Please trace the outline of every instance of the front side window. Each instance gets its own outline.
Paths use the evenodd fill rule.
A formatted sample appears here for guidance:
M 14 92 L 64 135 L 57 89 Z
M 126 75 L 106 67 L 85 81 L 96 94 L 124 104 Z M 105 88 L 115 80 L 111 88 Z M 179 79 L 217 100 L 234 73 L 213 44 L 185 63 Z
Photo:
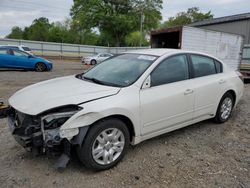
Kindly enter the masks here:
M 130 85 L 134 83 L 145 71 L 158 57 L 156 56 L 147 55 L 139 54 L 123 54 L 107 60 L 97 65 L 84 74 L 77 77 L 87 80 L 95 82 L 100 84 L 113 86 L 120 87 L 125 87 Z
M 211 58 L 205 56 L 199 55 L 191 55 L 192 62 L 194 71 L 194 77 L 200 77 L 209 75 L 216 74 L 216 70 L 214 60 Z
M 151 74 L 151 86 L 156 86 L 171 83 L 179 81 L 186 80 L 189 78 L 188 63 L 186 55 L 180 55 L 172 57 L 171 57 L 165 60 L 158 66 L 156 68 Z
M 17 56 L 28 56 L 25 52 L 13 50 L 14 55 Z

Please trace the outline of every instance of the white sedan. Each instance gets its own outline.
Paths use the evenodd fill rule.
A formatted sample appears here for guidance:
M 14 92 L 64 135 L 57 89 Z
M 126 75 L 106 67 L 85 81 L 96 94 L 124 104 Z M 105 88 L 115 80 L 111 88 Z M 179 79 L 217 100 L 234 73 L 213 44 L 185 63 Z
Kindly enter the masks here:
M 99 64 L 83 74 L 58 78 L 32 85 L 17 92 L 9 99 L 10 109 L 8 113 L 9 126 L 16 140 L 25 147 L 37 151 L 43 152 L 61 149 L 63 153 L 60 161 L 66 164 L 69 159 L 71 147 L 76 147 L 79 158 L 86 167 L 96 170 L 108 169 L 116 165 L 123 157 L 130 144 L 137 144 L 145 140 L 207 119 L 213 119 L 218 123 L 224 123 L 229 119 L 234 108 L 242 97 L 244 85 L 241 79 L 241 75 L 216 58 L 202 53 L 168 49 L 146 49 L 122 54 Z
M 88 65 L 96 65 L 96 64 L 101 62 L 113 56 L 113 54 L 107 53 L 99 53 L 93 56 L 86 57 L 82 57 L 82 63 Z

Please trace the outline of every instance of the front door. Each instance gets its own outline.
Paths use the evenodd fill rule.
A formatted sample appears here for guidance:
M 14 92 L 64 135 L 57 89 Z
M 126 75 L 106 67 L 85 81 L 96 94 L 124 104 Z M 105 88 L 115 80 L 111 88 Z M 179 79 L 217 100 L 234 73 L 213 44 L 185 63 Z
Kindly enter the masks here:
M 33 68 L 32 58 L 29 57 L 29 56 L 30 55 L 25 52 L 23 52 L 19 50 L 13 50 L 13 61 L 14 67 L 19 68 Z
M 151 133 L 163 131 L 167 129 L 171 129 L 184 123 L 192 120 L 194 107 L 194 99 L 193 80 L 189 80 L 189 74 L 187 56 L 185 55 L 179 55 L 168 58 L 159 64 L 153 71 L 150 76 L 151 84 L 150 88 L 141 89 L 140 93 L 141 113 L 142 125 L 143 123 L 142 131 L 142 135 L 146 135 Z

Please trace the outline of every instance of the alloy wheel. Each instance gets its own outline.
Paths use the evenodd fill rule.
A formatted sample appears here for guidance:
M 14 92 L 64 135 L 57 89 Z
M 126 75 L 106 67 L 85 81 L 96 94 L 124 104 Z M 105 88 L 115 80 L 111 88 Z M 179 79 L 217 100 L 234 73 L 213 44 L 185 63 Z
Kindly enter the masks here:
M 121 155 L 124 148 L 125 143 L 125 139 L 124 135 L 122 131 L 116 128 L 110 128 L 103 131 L 98 135 L 93 143 L 92 150 L 92 155 L 95 162 L 101 165 L 106 165 L 111 163 L 115 161 Z
M 225 120 L 228 119 L 231 113 L 233 105 L 232 99 L 228 97 L 226 97 L 223 101 L 221 105 L 221 109 L 220 110 L 221 114 L 221 118 Z

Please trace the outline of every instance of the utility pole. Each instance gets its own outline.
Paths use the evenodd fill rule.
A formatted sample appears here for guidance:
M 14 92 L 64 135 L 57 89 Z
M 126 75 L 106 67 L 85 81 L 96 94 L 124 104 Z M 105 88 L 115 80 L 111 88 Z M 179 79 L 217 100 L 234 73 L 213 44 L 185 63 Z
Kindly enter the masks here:
M 141 15 L 140 28 L 140 48 L 142 46 L 143 32 L 143 27 L 144 17 L 145 19 L 143 12 L 143 8 L 141 11 Z

